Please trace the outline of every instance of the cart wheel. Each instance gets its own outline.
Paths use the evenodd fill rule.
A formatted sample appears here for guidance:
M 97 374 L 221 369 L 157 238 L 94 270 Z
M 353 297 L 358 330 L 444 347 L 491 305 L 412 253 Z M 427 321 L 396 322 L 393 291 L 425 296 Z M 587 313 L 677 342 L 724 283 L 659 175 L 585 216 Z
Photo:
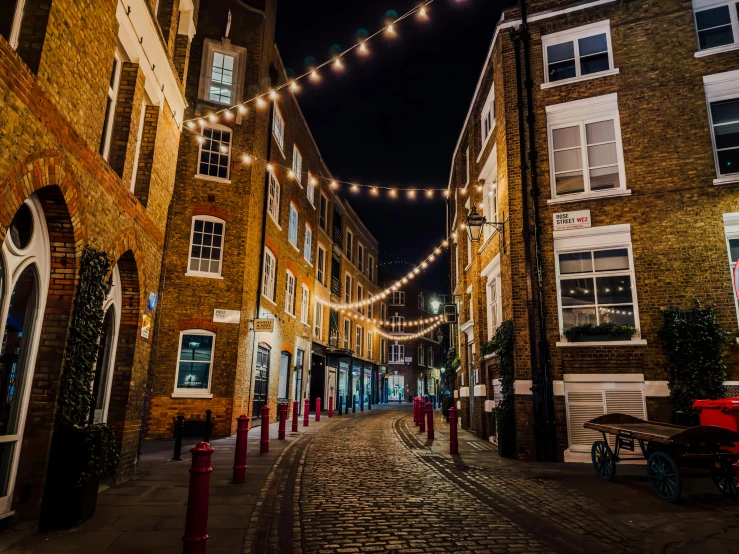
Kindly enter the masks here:
M 722 461 L 720 463 L 720 467 L 711 469 L 711 474 L 713 481 L 722 494 L 728 497 L 735 498 L 737 497 L 737 476 L 736 469 L 731 462 Z
M 675 502 L 680 498 L 682 484 L 679 472 L 678 467 L 673 458 L 666 453 L 657 451 L 651 454 L 647 462 L 647 476 L 650 485 L 658 497 L 669 502 Z
M 597 441 L 593 443 L 591 453 L 592 461 L 596 474 L 606 481 L 611 481 L 615 477 L 616 469 L 615 461 L 605 441 Z

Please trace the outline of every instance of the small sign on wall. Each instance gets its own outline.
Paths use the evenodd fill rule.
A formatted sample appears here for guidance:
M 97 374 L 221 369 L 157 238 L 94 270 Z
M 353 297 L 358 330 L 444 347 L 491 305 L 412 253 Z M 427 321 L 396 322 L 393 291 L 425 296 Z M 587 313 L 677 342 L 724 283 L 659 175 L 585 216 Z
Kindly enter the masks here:
M 148 339 L 150 334 L 151 324 L 151 318 L 148 314 L 143 314 L 142 319 L 141 333 L 141 337 Z
M 240 323 L 240 317 L 241 313 L 239 310 L 235 310 L 215 309 L 213 316 L 213 322 L 220 323 L 232 324 L 236 324 Z
M 257 332 L 270 332 L 270 333 L 274 331 L 274 319 L 254 319 L 254 331 Z
M 576 229 L 591 228 L 591 219 L 590 210 L 579 210 L 581 211 L 576 211 L 553 214 L 554 222 L 554 231 L 559 231 Z

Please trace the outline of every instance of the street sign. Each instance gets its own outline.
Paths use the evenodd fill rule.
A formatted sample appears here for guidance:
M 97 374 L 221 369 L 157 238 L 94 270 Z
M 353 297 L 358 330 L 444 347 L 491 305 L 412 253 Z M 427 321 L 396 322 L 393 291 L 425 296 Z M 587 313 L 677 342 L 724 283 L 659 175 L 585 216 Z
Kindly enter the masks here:
M 270 332 L 270 333 L 274 331 L 274 319 L 254 319 L 254 328 L 255 332 Z
M 241 313 L 239 310 L 235 310 L 215 309 L 213 316 L 213 322 L 219 323 L 236 324 L 240 323 L 240 317 Z
M 574 229 L 591 228 L 591 221 L 590 210 L 579 210 L 581 211 L 576 211 L 553 214 L 554 224 L 554 231 L 570 230 Z
M 456 323 L 457 319 L 457 310 L 455 304 L 446 304 L 444 307 L 443 318 L 443 322 L 448 324 L 452 324 Z

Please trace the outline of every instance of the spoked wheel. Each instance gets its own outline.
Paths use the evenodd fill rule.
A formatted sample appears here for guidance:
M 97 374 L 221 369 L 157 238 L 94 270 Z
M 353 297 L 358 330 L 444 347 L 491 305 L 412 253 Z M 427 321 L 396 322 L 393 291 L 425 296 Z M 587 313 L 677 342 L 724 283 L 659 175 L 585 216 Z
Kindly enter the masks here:
M 613 455 L 605 441 L 595 441 L 592 447 L 591 452 L 592 461 L 596 474 L 606 481 L 611 481 L 615 477 L 616 469 L 615 461 Z
M 680 498 L 682 484 L 679 472 L 678 467 L 673 458 L 666 453 L 657 451 L 653 453 L 649 458 L 647 462 L 647 476 L 650 485 L 658 497 L 669 502 L 675 502 Z
M 730 461 L 723 460 L 715 463 L 717 467 L 712 468 L 711 475 L 714 483 L 723 495 L 736 499 L 738 497 L 737 484 L 737 470 Z

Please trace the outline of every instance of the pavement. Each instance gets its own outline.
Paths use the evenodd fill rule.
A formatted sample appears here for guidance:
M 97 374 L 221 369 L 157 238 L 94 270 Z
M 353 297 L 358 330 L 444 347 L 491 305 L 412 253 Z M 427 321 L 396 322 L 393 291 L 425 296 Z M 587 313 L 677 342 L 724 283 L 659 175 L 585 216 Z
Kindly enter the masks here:
M 589 464 L 542 464 L 499 458 L 495 446 L 461 430 L 459 455 L 449 456 L 449 427 L 436 412 L 436 440 L 430 441 L 413 425 L 411 404 L 393 404 L 328 419 L 324 412 L 320 422 L 287 434 L 286 441 L 276 441 L 277 424 L 271 426 L 270 453 L 258 454 L 258 428 L 250 432 L 247 477 L 245 485 L 230 484 L 235 438 L 215 439 L 211 481 L 207 553 L 322 553 L 541 552 L 709 553 L 739 552 L 739 504 L 718 494 L 711 481 L 700 474 L 686 475 L 682 501 L 673 505 L 660 500 L 650 490 L 642 465 L 619 465 L 616 479 L 608 484 L 596 476 Z M 44 534 L 18 530 L 0 536 L 0 553 L 75 552 L 96 553 L 140 552 L 181 553 L 187 498 L 189 454 L 180 462 L 171 462 L 171 442 L 147 442 L 136 479 L 101 492 L 95 516 L 74 530 Z

